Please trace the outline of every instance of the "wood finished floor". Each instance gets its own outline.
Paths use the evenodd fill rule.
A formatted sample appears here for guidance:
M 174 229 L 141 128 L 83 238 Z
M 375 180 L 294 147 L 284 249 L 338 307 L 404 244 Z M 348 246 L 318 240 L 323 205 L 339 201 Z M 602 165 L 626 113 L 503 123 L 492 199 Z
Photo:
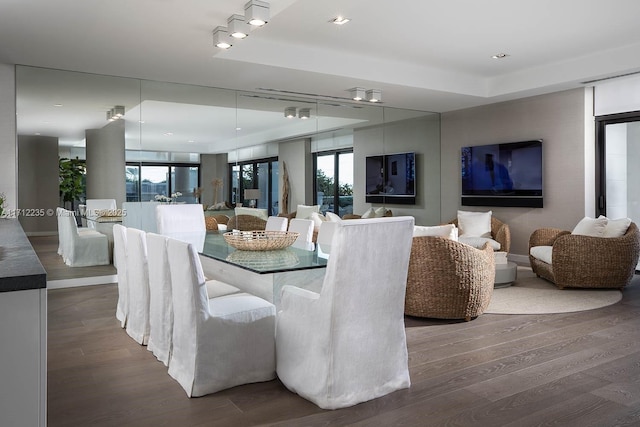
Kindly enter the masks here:
M 116 269 L 111 265 L 80 267 L 70 267 L 65 264 L 61 256 L 57 253 L 58 247 L 58 235 L 52 236 L 30 236 L 29 240 L 47 273 L 47 280 L 49 281 L 113 275 L 117 273 Z
M 204 397 L 190 399 L 148 350 L 133 341 L 119 325 L 114 316 L 117 294 L 116 284 L 108 284 L 48 291 L 48 426 L 249 426 L 264 425 L 287 426 L 593 426 L 639 426 L 640 419 L 640 277 L 636 276 L 632 285 L 626 288 L 621 302 L 607 308 L 576 313 L 547 315 L 483 315 L 469 323 L 406 318 L 406 329 L 408 340 L 411 387 L 354 407 L 333 411 L 323 410 L 287 390 L 278 380 L 241 386 Z

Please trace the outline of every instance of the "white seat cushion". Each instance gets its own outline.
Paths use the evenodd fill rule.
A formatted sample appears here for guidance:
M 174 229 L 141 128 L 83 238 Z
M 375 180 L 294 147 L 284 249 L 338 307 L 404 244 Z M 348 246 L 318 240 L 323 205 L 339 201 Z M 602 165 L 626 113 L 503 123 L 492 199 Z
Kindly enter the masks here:
M 443 237 L 447 238 L 451 240 L 458 241 L 458 231 L 457 227 L 453 224 L 445 224 L 447 225 L 431 226 L 414 226 L 413 237 L 430 236 L 436 236 Z
M 535 246 L 530 249 L 530 255 L 539 260 L 544 262 L 548 264 L 552 264 L 552 252 L 553 246 Z
M 215 280 L 207 280 L 205 283 L 209 299 L 239 293 L 241 292 L 240 289 L 221 281 Z
M 460 236 L 458 239 L 459 242 L 466 244 L 475 248 L 481 249 L 487 241 L 494 251 L 500 251 L 501 247 L 500 243 L 490 238 L 484 237 L 474 237 Z

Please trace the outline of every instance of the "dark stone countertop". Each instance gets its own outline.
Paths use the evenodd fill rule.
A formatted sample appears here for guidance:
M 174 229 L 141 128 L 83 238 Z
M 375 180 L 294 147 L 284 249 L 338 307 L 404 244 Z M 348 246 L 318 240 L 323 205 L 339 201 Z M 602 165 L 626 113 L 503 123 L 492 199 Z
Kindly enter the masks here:
M 23 230 L 21 225 L 17 219 L 10 219 L 0 218 L 0 292 L 6 292 L 35 289 L 46 288 L 46 272 Z

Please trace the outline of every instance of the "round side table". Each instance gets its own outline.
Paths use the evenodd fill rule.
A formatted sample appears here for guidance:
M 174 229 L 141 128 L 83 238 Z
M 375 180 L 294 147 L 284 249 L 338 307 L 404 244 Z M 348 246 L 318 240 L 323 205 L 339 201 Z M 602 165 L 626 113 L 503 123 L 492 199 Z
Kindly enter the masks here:
M 508 262 L 505 264 L 496 264 L 495 267 L 496 271 L 494 283 L 494 288 L 508 287 L 516 280 L 517 274 L 517 264 L 514 262 Z

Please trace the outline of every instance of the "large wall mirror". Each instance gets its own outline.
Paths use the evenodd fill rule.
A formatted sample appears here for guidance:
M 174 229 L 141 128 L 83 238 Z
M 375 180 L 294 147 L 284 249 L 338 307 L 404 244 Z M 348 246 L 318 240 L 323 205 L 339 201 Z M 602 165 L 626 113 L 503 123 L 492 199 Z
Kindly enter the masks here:
M 242 187 L 253 185 L 262 192 L 257 202 L 275 212 L 281 208 L 282 166 L 286 164 L 290 185 L 289 211 L 295 210 L 296 204 L 321 204 L 331 208 L 333 195 L 317 189 L 316 168 L 326 175 L 332 173 L 325 153 L 353 153 L 340 156 L 342 175 L 352 194 L 339 196 L 352 201 L 349 210 L 360 214 L 374 206 L 387 205 L 397 214 L 414 215 L 418 224 L 440 223 L 440 156 L 439 113 L 398 109 L 341 99 L 313 99 L 285 94 L 243 91 L 99 75 L 24 66 L 16 66 L 18 153 L 18 199 L 21 207 L 54 207 L 60 204 L 58 184 L 58 158 L 83 159 L 87 166 L 85 198 L 115 198 L 118 202 L 154 200 L 157 195 L 182 194 L 181 201 L 211 205 L 217 202 L 243 202 Z M 372 203 L 366 201 L 366 157 L 403 152 L 415 152 L 416 196 L 413 204 L 397 206 L 391 198 Z M 56 231 L 55 217 L 23 224 L 29 232 Z M 259 181 L 233 182 L 233 169 L 237 165 L 238 181 L 243 179 L 241 165 L 253 163 Z M 38 171 L 37 178 L 31 178 L 34 170 Z

